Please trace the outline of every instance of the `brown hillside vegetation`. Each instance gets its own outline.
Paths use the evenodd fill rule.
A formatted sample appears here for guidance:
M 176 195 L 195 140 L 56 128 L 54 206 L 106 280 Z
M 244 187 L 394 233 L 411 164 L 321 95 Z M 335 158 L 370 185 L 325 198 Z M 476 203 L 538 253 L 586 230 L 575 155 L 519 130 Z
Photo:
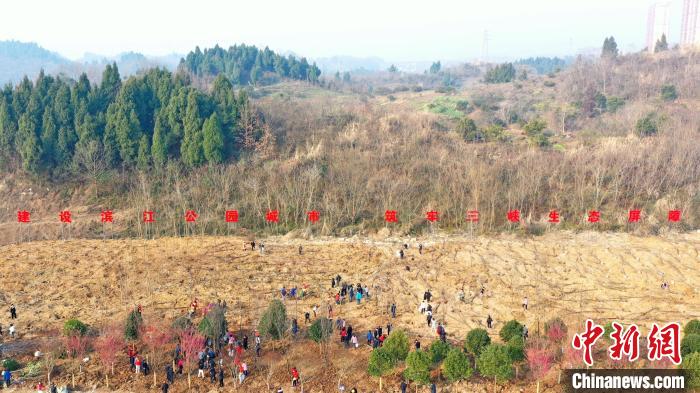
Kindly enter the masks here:
M 331 277 L 340 274 L 346 282 L 367 284 L 372 298 L 359 306 L 353 303 L 334 307 L 336 314 L 352 324 L 361 342 L 367 330 L 390 321 L 388 306 L 395 301 L 398 307 L 394 329 L 405 329 L 412 339 L 419 338 L 426 347 L 436 336 L 417 309 L 424 290 L 432 289 L 435 318 L 445 323 L 449 341 L 460 344 L 470 329 L 484 326 L 487 313 L 496 320 L 491 339 L 498 341 L 497 331 L 510 319 L 522 321 L 534 336 L 551 317 L 559 316 L 569 325 L 569 333 L 580 330 L 582 321 L 590 317 L 603 324 L 612 320 L 638 324 L 645 334 L 650 323 L 683 322 L 700 317 L 700 301 L 697 290 L 700 272 L 696 267 L 700 250 L 700 234 L 674 234 L 662 237 L 638 237 L 626 234 L 556 232 L 532 239 L 506 235 L 474 238 L 437 236 L 423 239 L 369 238 L 297 240 L 286 237 L 267 238 L 264 254 L 243 249 L 244 239 L 228 237 L 192 237 L 155 239 L 41 241 L 0 247 L 2 301 L 17 304 L 20 317 L 16 322 L 21 340 L 31 343 L 63 326 L 66 319 L 78 318 L 96 328 L 123 321 L 127 312 L 139 304 L 144 306 L 144 320 L 170 322 L 187 312 L 190 301 L 196 297 L 203 304 L 221 299 L 228 304 L 227 317 L 230 329 L 248 331 L 256 326 L 262 312 L 283 286 L 308 286 L 308 295 L 300 301 L 286 301 L 288 316 L 297 318 L 304 331 L 303 314 L 317 304 L 323 316 L 334 292 L 330 288 Z M 299 366 L 306 381 L 305 392 L 334 392 L 338 380 L 363 392 L 378 391 L 377 381 L 366 376 L 366 361 L 371 349 L 345 350 L 338 345 L 334 335 L 329 364 L 318 357 L 318 346 L 309 341 L 286 339 L 280 343 L 265 342 L 263 359 L 254 362 L 251 357 L 252 375 L 238 391 L 253 392 L 267 391 L 267 381 L 288 386 L 286 367 Z M 119 372 L 115 380 L 127 391 L 143 391 L 152 382 Z M 79 385 L 103 387 L 99 367 L 92 361 L 80 377 Z M 450 392 L 478 391 L 488 385 L 452 385 Z M 406 240 L 411 244 L 405 259 L 399 260 L 395 253 Z M 180 379 L 175 382 L 175 391 L 186 391 L 187 382 Z M 524 312 L 520 306 L 523 296 L 529 297 L 530 309 Z M 533 389 L 524 381 L 506 390 Z M 62 370 L 56 378 L 66 383 L 70 377 Z M 556 374 L 551 373 L 545 384 L 556 385 Z M 197 391 L 206 391 L 208 384 L 197 381 Z M 461 288 L 466 294 L 464 303 L 456 298 Z M 416 248 L 420 240 L 426 247 L 421 256 Z M 670 284 L 669 291 L 659 288 L 664 280 Z M 9 324 L 2 313 L 2 326 Z M 394 389 L 398 380 L 389 378 Z M 483 285 L 485 296 L 478 292 Z
M 257 233 L 282 234 L 307 226 L 306 213 L 314 208 L 322 213 L 315 234 L 343 236 L 368 235 L 384 227 L 383 214 L 386 209 L 399 210 L 401 233 L 415 235 L 430 231 L 424 213 L 432 208 L 441 212 L 440 229 L 465 233 L 465 210 L 476 209 L 482 213 L 476 233 L 497 233 L 514 229 L 506 219 L 507 210 L 520 209 L 525 232 L 542 233 L 551 209 L 561 213 L 563 229 L 592 229 L 586 221 L 586 211 L 601 210 L 599 229 L 655 235 L 669 230 L 694 230 L 700 226 L 700 144 L 696 143 L 700 129 L 699 69 L 697 53 L 674 51 L 654 56 L 635 54 L 612 59 L 578 60 L 567 69 L 548 75 L 529 74 L 529 78 L 501 84 L 484 84 L 472 76 L 450 89 L 415 89 L 416 80 L 360 79 L 364 90 L 344 89 L 294 82 L 249 88 L 253 103 L 271 132 L 266 151 L 248 152 L 224 164 L 189 169 L 176 160 L 141 171 L 135 169 L 67 172 L 50 179 L 27 175 L 19 169 L 0 179 L 0 243 L 15 239 L 16 210 L 27 209 L 33 213 L 33 223 L 25 230 L 30 240 L 55 240 L 60 230 L 56 214 L 63 209 L 75 210 L 75 236 L 100 238 L 99 210 L 110 207 L 117 214 L 116 235 L 123 236 L 141 235 L 140 212 L 146 209 L 157 210 L 156 234 L 173 237 L 189 232 L 182 219 L 186 209 L 199 212 L 197 234 L 224 235 L 230 232 L 223 220 L 224 210 L 234 208 L 241 212 L 240 227 Z M 480 131 L 498 130 L 498 137 L 476 141 L 460 134 L 459 123 L 471 118 Z M 280 225 L 265 225 L 264 214 L 269 209 L 280 210 Z M 627 226 L 627 211 L 639 208 L 643 213 L 639 225 Z M 545 131 L 533 136 L 524 131 L 528 122 L 543 121 Z M 638 122 L 648 118 L 657 131 L 642 135 L 636 129 Z M 680 224 L 669 224 L 666 213 L 674 208 L 684 212 Z M 673 87 L 678 96 L 666 99 L 662 95 L 663 87 Z

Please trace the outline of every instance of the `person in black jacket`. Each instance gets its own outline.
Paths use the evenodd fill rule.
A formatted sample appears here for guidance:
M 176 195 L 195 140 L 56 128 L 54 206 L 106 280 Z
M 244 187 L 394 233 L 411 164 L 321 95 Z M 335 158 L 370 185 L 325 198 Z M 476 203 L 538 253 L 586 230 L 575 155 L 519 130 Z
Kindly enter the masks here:
M 169 366 L 166 366 L 166 376 L 169 383 L 172 384 L 174 383 L 174 373 L 173 369 L 171 365 L 167 365 Z

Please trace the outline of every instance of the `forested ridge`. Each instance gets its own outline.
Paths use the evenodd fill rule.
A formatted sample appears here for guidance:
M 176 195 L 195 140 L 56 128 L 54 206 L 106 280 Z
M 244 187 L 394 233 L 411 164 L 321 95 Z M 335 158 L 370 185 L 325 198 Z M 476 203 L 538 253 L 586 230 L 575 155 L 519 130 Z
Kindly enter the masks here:
M 223 76 L 216 78 L 208 94 L 191 86 L 187 75 L 171 73 L 161 69 L 153 69 L 142 75 L 122 81 L 116 64 L 106 66 L 100 85 L 92 85 L 85 73 L 76 81 L 41 73 L 34 83 L 25 77 L 17 86 L 5 85 L 0 96 L 0 165 L 2 170 L 11 170 L 21 165 L 28 173 L 48 175 L 62 173 L 69 169 L 77 171 L 99 171 L 111 168 L 138 168 L 143 170 L 170 160 L 180 160 L 187 166 L 192 167 L 207 163 L 223 163 L 247 149 L 264 149 L 275 142 L 258 114 L 252 110 L 245 92 L 235 93 L 233 84 Z
M 286 78 L 317 83 L 321 74 L 320 70 L 315 63 L 309 64 L 305 56 L 298 59 L 292 55 L 285 57 L 272 51 L 268 48 L 261 50 L 254 46 L 248 46 L 243 44 L 231 46 L 227 51 L 218 46 L 203 51 L 198 47 L 187 55 L 180 63 L 180 68 L 198 77 L 208 77 L 220 75 L 226 76 L 235 85 L 258 84 L 269 84 L 280 78 Z

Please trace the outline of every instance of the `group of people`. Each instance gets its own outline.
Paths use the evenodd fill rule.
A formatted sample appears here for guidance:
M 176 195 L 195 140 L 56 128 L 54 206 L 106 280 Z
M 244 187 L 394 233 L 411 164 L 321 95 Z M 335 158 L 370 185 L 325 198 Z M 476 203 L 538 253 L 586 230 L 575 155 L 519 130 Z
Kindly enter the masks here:
M 129 357 L 131 371 L 133 371 L 137 374 L 143 373 L 145 375 L 149 375 L 150 371 L 150 366 L 146 359 L 139 355 L 136 345 L 130 344 L 127 349 L 127 353 Z
M 356 286 L 344 282 L 340 283 L 340 275 L 332 279 L 331 288 L 339 287 L 339 288 L 334 297 L 335 304 L 340 305 L 346 303 L 346 297 L 350 301 L 355 301 L 359 306 L 363 299 L 369 299 L 369 288 L 365 285 L 363 287 L 361 283 L 357 283 Z
M 284 284 L 280 290 L 280 294 L 283 301 L 288 298 L 293 299 L 297 299 L 299 296 L 302 300 L 307 294 L 308 288 L 308 284 L 303 284 L 302 289 L 300 295 L 297 286 L 294 286 L 288 290 Z
M 10 323 L 7 331 L 10 338 L 15 338 L 16 336 L 16 327 L 14 323 Z M 13 320 L 17 319 L 17 310 L 15 305 L 11 303 L 9 310 L 10 315 L 10 319 Z M 2 325 L 0 325 L 0 337 L 4 337 L 4 331 L 3 333 Z
M 397 253 L 399 259 L 404 259 L 406 254 L 405 250 L 408 250 L 409 246 L 407 243 L 404 243 Z M 422 243 L 419 243 L 418 246 L 418 251 L 422 256 L 423 248 L 424 248 Z
M 257 243 L 253 240 L 249 242 L 251 243 L 244 242 L 243 245 L 243 251 L 247 250 L 247 246 L 249 243 L 251 247 L 251 251 L 255 251 L 257 245 L 259 252 L 260 250 L 260 254 L 264 254 L 265 250 L 265 244 L 262 242 Z M 299 253 L 301 256 L 301 247 L 300 245 Z
M 220 350 L 214 350 L 213 342 L 209 339 L 205 340 L 204 346 L 197 354 L 198 377 L 204 379 L 208 373 L 210 383 L 214 384 L 218 382 L 218 387 L 224 387 L 225 373 L 226 375 L 225 362 L 223 355 L 224 351 L 233 359 L 233 373 L 232 377 L 237 377 L 240 386 L 249 375 L 249 369 L 247 364 L 244 360 L 243 352 L 249 350 L 249 337 L 245 334 L 239 337 L 232 332 L 226 332 L 218 341 Z M 167 393 L 170 387 L 174 382 L 175 374 L 183 374 L 185 354 L 178 343 L 173 353 L 173 364 L 177 366 L 177 371 L 174 370 L 172 365 L 168 364 L 165 368 L 166 376 L 166 380 L 161 386 L 162 393 Z M 255 348 L 256 356 L 260 356 L 261 346 L 260 333 L 255 329 Z M 134 359 L 138 359 L 137 353 Z

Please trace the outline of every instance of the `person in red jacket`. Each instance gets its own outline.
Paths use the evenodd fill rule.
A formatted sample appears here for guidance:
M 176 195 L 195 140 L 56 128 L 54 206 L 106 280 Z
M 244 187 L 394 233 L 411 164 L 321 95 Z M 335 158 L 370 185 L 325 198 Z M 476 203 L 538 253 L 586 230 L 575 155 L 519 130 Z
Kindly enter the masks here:
M 291 371 L 292 377 L 292 386 L 295 387 L 298 385 L 299 381 L 299 373 L 296 367 L 292 367 Z

